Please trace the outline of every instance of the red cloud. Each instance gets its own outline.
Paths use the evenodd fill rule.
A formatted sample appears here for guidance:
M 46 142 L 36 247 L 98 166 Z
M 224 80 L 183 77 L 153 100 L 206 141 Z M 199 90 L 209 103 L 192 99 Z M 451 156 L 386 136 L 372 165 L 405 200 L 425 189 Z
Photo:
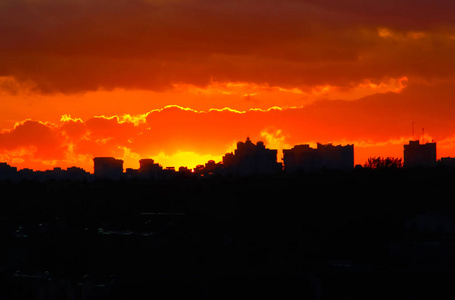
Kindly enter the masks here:
M 0 133 L 0 143 L 2 150 L 14 150 L 20 148 L 24 148 L 31 147 L 37 150 L 35 155 L 43 159 L 61 159 L 63 156 L 64 146 L 63 148 L 64 139 L 58 129 L 51 124 L 47 124 L 36 121 L 27 120 L 20 123 L 17 123 L 14 129 Z
M 177 106 L 168 106 L 136 116 L 129 116 L 93 117 L 83 121 L 64 116 L 60 123 L 53 124 L 27 120 L 19 123 L 12 129 L 0 132 L 0 160 L 10 162 L 22 162 L 18 167 L 30 166 L 43 169 L 53 165 L 68 166 L 75 165 L 91 170 L 91 159 L 96 156 L 113 156 L 126 159 L 129 154 L 128 161 L 137 161 L 141 158 L 171 156 L 180 152 L 192 152 L 205 157 L 221 156 L 232 148 L 236 141 L 243 140 L 247 135 L 256 141 L 267 137 L 275 145 L 290 146 L 303 143 L 317 142 L 326 143 L 354 143 L 358 149 L 363 148 L 364 152 L 355 151 L 364 160 L 368 150 L 377 151 L 383 147 L 394 147 L 395 156 L 401 156 L 401 145 L 412 138 L 411 127 L 415 123 L 415 137 L 419 137 L 421 128 L 425 126 L 426 138 L 446 142 L 444 156 L 450 155 L 453 136 L 455 104 L 451 100 L 454 93 L 453 85 L 441 84 L 437 86 L 409 84 L 401 93 L 387 93 L 368 96 L 355 101 L 329 100 L 315 102 L 306 106 L 293 108 L 251 109 L 242 111 L 226 108 L 201 111 Z M 365 162 L 356 160 L 357 164 Z M 386 151 L 390 155 L 390 149 Z

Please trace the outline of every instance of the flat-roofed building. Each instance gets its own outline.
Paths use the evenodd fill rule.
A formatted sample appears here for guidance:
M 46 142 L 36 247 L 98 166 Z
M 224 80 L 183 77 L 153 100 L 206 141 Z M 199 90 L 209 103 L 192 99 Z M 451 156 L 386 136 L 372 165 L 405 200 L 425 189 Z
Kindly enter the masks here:
M 430 143 L 420 144 L 419 140 L 414 141 L 409 141 L 409 145 L 404 145 L 404 167 L 434 167 L 436 164 L 436 143 Z
M 162 166 L 155 162 L 153 159 L 149 158 L 150 159 L 143 159 L 139 160 L 140 167 L 139 170 L 138 175 L 139 173 L 139 178 L 144 179 L 154 179 L 158 178 L 163 175 L 163 170 Z
M 9 165 L 5 162 L 0 162 L 0 180 L 9 179 L 15 179 L 17 176 L 17 168 Z
M 312 148 L 307 144 L 299 145 L 294 146 L 292 149 L 284 149 L 283 154 L 284 170 L 287 172 L 297 172 L 301 171 L 306 172 L 310 172 L 322 170 L 352 170 L 354 166 L 354 145 L 349 145 L 343 146 L 339 145 L 335 146 L 331 144 L 327 144 L 325 145 L 318 143 L 316 149 Z
M 94 160 L 94 174 L 96 178 L 102 179 L 117 180 L 121 178 L 123 174 L 123 160 L 119 159 L 116 159 L 112 157 L 96 157 L 92 160 Z

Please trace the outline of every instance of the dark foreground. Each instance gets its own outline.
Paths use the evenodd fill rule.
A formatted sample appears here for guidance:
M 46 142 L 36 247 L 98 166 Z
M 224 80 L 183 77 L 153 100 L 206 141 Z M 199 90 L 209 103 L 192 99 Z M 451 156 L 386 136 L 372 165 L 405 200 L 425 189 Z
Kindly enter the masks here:
M 280 299 L 453 299 L 455 291 L 448 282 L 455 278 L 455 222 L 454 191 L 455 173 L 438 169 L 423 171 L 370 172 L 361 169 L 350 173 L 327 173 L 259 178 L 178 178 L 172 181 L 152 182 L 45 182 L 0 183 L 2 194 L 0 205 L 0 299 L 258 299 L 269 297 Z

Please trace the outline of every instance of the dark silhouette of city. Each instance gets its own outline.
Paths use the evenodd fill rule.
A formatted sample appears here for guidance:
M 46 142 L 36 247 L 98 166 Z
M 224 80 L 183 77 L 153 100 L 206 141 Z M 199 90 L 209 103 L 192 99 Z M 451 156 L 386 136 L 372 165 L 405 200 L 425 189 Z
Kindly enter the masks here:
M 371 157 L 363 166 L 354 166 L 354 145 L 299 145 L 284 150 L 282 162 L 277 162 L 277 150 L 269 149 L 261 142 L 253 143 L 248 137 L 245 142 L 239 142 L 235 151 L 224 156 L 222 162 L 210 161 L 191 170 L 187 168 L 163 168 L 152 159 L 140 159 L 140 169 L 123 169 L 123 161 L 112 157 L 94 157 L 94 173 L 76 167 L 38 172 L 31 170 L 19 170 L 4 163 L 0 164 L 0 185 L 2 192 L 0 215 L 1 258 L 0 263 L 0 299 L 258 299 L 268 297 L 279 299 L 438 299 L 437 294 L 451 299 L 455 293 L 445 282 L 455 274 L 455 209 L 453 205 L 455 171 L 452 157 L 436 160 L 436 143 L 421 144 L 415 140 L 404 146 L 404 159 Z

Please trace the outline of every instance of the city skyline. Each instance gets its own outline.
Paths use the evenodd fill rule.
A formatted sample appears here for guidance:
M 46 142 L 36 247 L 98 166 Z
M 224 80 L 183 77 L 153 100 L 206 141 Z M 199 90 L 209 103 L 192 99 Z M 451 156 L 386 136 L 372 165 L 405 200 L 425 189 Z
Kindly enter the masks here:
M 316 148 L 308 144 L 300 144 L 288 149 L 283 149 L 281 159 L 278 155 L 278 149 L 268 149 L 263 141 L 252 142 L 247 136 L 245 142 L 239 140 L 236 144 L 237 148 L 225 154 L 220 161 L 209 160 L 192 168 L 183 165 L 179 166 L 163 166 L 152 158 L 142 158 L 138 160 L 139 168 L 132 168 L 124 165 L 124 160 L 114 157 L 106 156 L 92 157 L 93 164 L 90 171 L 79 166 L 72 166 L 65 169 L 57 166 L 52 169 L 42 170 L 35 170 L 28 168 L 19 169 L 4 162 L 0 162 L 0 179 L 14 178 L 20 171 L 22 178 L 34 178 L 33 174 L 43 177 L 40 179 L 53 178 L 71 179 L 72 175 L 75 179 L 89 178 L 85 175 L 91 174 L 96 178 L 103 178 L 113 180 L 118 180 L 124 176 L 131 178 L 148 179 L 166 178 L 171 179 L 170 173 L 178 172 L 184 174 L 213 174 L 234 176 L 275 175 L 284 172 L 289 174 L 298 173 L 312 173 L 322 171 L 351 171 L 358 167 L 377 168 L 370 163 L 381 160 L 400 161 L 398 167 L 412 168 L 433 168 L 437 166 L 452 169 L 455 165 L 455 157 L 442 157 L 438 160 L 436 142 L 423 142 L 415 140 L 403 145 L 403 157 L 375 157 L 371 156 L 362 164 L 355 164 L 355 157 L 354 144 L 338 145 L 317 143 Z
M 438 158 L 455 156 L 454 84 L 455 80 L 455 4 L 447 1 L 370 1 L 350 0 L 342 4 L 338 1 L 221 1 L 191 0 L 176 1 L 142 0 L 108 2 L 103 1 L 7 0 L 0 4 L 0 27 L 4 38 L 0 43 L 0 160 L 14 166 L 42 170 L 77 165 L 90 170 L 93 156 L 111 156 L 124 160 L 126 167 L 139 168 L 138 158 L 151 157 L 164 166 L 184 165 L 192 167 L 210 160 L 219 161 L 225 153 L 233 151 L 236 142 L 248 135 L 254 140 L 262 140 L 279 152 L 293 145 L 327 143 L 356 145 L 355 164 L 363 164 L 370 156 L 401 157 L 403 144 L 410 140 L 438 141 Z

